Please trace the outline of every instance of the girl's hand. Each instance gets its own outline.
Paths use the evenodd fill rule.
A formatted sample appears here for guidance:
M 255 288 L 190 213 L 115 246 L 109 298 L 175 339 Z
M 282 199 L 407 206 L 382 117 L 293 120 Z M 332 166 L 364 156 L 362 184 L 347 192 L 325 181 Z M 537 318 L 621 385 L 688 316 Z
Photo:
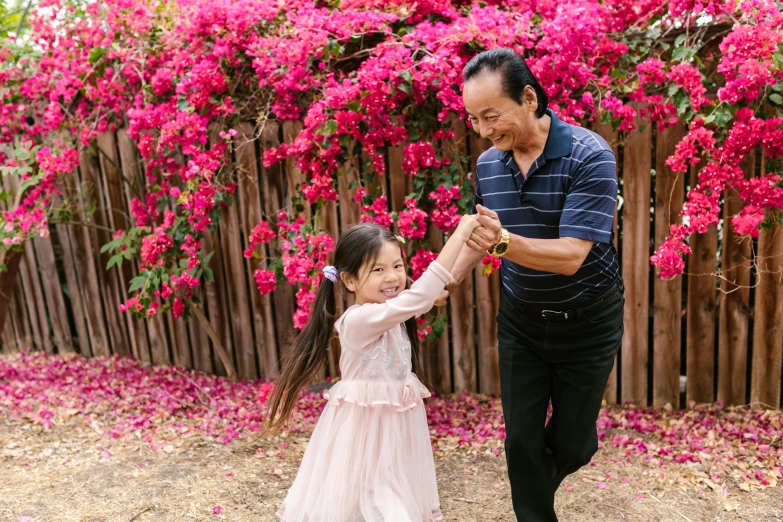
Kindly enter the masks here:
M 477 252 L 485 252 L 496 244 L 500 240 L 502 228 L 502 225 L 498 217 L 497 213 L 481 205 L 477 205 L 476 209 L 478 213 L 474 216 L 479 223 L 480 228 L 472 232 L 470 239 L 466 245 Z
M 441 306 L 445 306 L 448 298 L 449 296 L 449 291 L 447 290 L 443 290 L 436 300 L 435 299 L 434 305 L 439 307 Z
M 466 214 L 468 215 L 463 215 L 455 231 L 455 235 L 461 235 L 465 242 L 469 239 L 475 228 L 476 228 L 482 225 L 477 219 L 476 215 Z

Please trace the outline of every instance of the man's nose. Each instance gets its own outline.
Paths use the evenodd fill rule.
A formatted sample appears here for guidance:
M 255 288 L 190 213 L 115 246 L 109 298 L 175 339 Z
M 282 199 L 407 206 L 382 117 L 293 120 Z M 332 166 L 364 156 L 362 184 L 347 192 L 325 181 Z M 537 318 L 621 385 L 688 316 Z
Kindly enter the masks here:
M 482 138 L 489 138 L 492 134 L 493 130 L 490 126 L 486 125 L 478 125 L 478 131 Z

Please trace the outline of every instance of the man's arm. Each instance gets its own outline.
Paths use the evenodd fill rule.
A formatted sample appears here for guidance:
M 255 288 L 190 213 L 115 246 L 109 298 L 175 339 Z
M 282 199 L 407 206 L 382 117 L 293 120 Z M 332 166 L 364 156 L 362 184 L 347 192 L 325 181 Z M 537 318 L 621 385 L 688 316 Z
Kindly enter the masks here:
M 561 274 L 569 276 L 577 272 L 583 263 L 593 245 L 592 241 L 576 238 L 566 237 L 555 239 L 534 239 L 510 234 L 510 243 L 508 252 L 504 258 L 525 267 L 540 271 Z
M 445 289 L 451 292 L 462 283 L 465 278 L 482 260 L 486 254 L 486 251 L 482 252 L 478 252 L 467 246 L 463 245 L 458 257 L 451 271 L 451 273 L 454 278 L 454 282 L 447 285 Z
M 504 257 L 515 263 L 528 268 L 545 272 L 573 275 L 581 266 L 593 245 L 593 241 L 570 237 L 563 237 L 556 239 L 536 239 L 510 234 L 510 242 L 508 252 Z M 481 260 L 483 256 L 482 252 L 494 245 L 500 237 L 502 226 L 495 212 L 479 204 L 477 208 L 478 214 L 477 218 L 484 227 L 476 229 L 467 244 Z

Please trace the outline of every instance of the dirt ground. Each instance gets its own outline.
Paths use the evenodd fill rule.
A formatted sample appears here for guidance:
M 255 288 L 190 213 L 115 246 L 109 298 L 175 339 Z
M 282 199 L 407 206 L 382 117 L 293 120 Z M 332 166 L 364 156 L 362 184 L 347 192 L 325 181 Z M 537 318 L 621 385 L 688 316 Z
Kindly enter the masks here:
M 143 443 L 112 441 L 101 435 L 100 429 L 79 426 L 76 422 L 57 425 L 46 431 L 26 421 L 15 421 L 0 416 L 0 521 L 24 522 L 173 521 L 270 521 L 293 479 L 307 441 L 306 435 L 256 440 L 245 438 L 224 446 L 196 433 L 186 434 L 154 453 Z M 704 473 L 693 463 L 654 468 L 643 461 L 629 465 L 617 450 L 603 447 L 590 466 L 567 479 L 555 502 L 561 522 L 614 521 L 783 521 L 783 490 L 780 486 L 750 492 L 736 491 L 704 481 L 687 479 Z M 447 521 L 463 522 L 514 521 L 503 455 L 476 455 L 459 450 L 435 457 L 443 512 Z

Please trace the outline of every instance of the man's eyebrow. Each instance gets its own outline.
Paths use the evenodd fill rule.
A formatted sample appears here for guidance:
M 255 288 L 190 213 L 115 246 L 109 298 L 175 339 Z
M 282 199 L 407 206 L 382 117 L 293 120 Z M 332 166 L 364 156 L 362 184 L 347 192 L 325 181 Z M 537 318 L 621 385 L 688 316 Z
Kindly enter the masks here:
M 483 116 L 488 112 L 492 111 L 496 111 L 498 110 L 493 107 L 488 107 L 490 108 L 486 108 L 480 112 L 480 115 Z M 466 110 L 466 111 L 469 116 L 473 116 L 473 114 Z

